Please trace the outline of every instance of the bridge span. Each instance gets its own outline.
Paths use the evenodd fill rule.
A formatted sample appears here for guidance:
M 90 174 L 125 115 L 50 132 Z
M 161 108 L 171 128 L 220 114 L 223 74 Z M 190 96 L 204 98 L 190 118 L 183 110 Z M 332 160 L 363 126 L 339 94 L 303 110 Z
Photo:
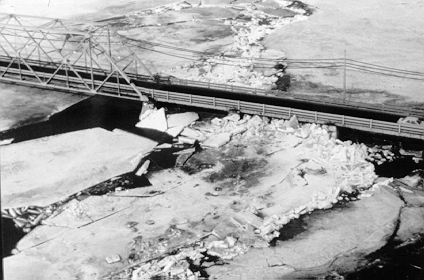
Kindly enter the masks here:
M 276 91 L 270 91 L 252 88 L 177 79 L 173 77 L 162 77 L 152 74 L 139 57 L 126 45 L 124 40 L 106 24 L 87 22 L 69 22 L 64 20 L 6 14 L 0 14 L 0 81 L 17 83 L 32 86 L 69 91 L 92 95 L 96 94 L 138 100 L 143 102 L 154 101 L 221 110 L 229 110 L 233 109 L 246 113 L 287 119 L 294 115 L 302 122 L 329 123 L 339 126 L 378 133 L 424 140 L 424 126 L 410 124 L 396 123 L 397 119 L 409 115 L 424 118 L 424 109 L 381 105 L 371 105 L 364 103 L 346 102 L 341 99 L 333 101 L 289 95 Z

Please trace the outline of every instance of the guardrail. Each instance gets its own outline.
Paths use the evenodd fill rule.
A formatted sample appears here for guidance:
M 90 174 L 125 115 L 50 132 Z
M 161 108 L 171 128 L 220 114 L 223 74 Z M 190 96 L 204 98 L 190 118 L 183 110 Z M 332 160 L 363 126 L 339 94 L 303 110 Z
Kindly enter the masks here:
M 225 99 L 223 98 L 211 97 L 173 92 L 151 89 L 140 88 L 141 91 L 158 101 L 192 106 L 197 106 L 220 110 L 227 110 L 236 109 L 243 113 L 254 114 L 271 117 L 288 119 L 295 115 L 300 122 L 330 123 L 338 126 L 372 132 L 424 140 L 424 126 L 410 124 L 394 123 L 334 114 L 303 110 L 265 104 Z
M 231 85 L 180 79 L 173 77 L 169 78 L 163 77 L 158 77 L 158 80 L 164 83 L 169 83 L 176 85 L 198 88 L 202 88 L 220 91 L 228 91 L 252 96 L 263 95 L 271 96 L 276 98 L 287 99 L 324 105 L 366 110 L 390 114 L 400 116 L 413 116 L 421 118 L 424 118 L 424 109 L 420 109 L 411 107 L 403 107 L 392 105 L 379 104 L 379 105 L 357 102 L 344 102 L 343 100 L 309 97 L 303 97 L 299 95 L 290 95 L 285 92 L 247 87 Z M 36 66 L 54 69 L 60 64 L 48 61 L 27 60 L 27 62 Z M 154 83 L 156 82 L 146 75 L 139 75 L 132 73 L 126 73 L 129 77 L 133 79 Z M 105 75 L 109 74 L 102 69 L 97 69 L 93 67 L 92 69 L 94 74 Z M 87 73 L 90 72 L 82 66 L 75 65 L 74 68 Z M 11 69 L 9 67 L 8 72 L 18 74 L 24 69 Z M 12 58 L 0 55 L 0 59 L 8 62 L 12 61 Z
M 181 93 L 138 87 L 139 91 L 157 101 L 220 110 L 229 110 L 234 109 L 243 113 L 254 114 L 271 117 L 288 119 L 295 114 L 300 122 L 329 123 L 339 126 L 365 131 L 424 140 L 424 126 L 409 124 L 387 122 L 355 117 L 292 108 L 251 102 L 199 95 L 193 94 Z M 95 94 L 139 100 L 138 94 L 132 93 L 130 86 L 124 84 L 118 85 L 111 82 L 105 82 L 103 86 L 115 92 L 113 94 L 98 92 Z M 51 84 L 39 84 L 38 86 L 49 88 L 57 88 L 82 92 L 93 94 L 92 92 L 78 88 L 68 88 Z M 79 78 L 68 77 L 57 75 L 54 79 L 60 82 L 72 81 L 77 83 L 81 82 Z M 0 77 L 4 81 L 25 83 L 33 85 L 33 83 L 4 77 Z M 119 95 L 119 89 L 126 91 L 123 95 Z M 103 81 L 94 81 L 94 85 L 99 85 Z M 228 87 L 228 85 L 220 85 L 222 89 Z M 27 71 L 20 69 L 20 74 L 25 73 Z M 89 83 L 90 79 L 84 79 Z
M 391 114 L 398 115 L 402 112 L 401 116 L 414 116 L 424 118 L 424 110 L 410 107 L 401 107 L 399 106 L 382 104 L 376 105 L 360 102 L 354 102 L 350 101 L 346 103 L 342 100 L 320 99 L 311 97 L 307 97 L 289 95 L 285 92 L 273 90 L 268 90 L 248 87 L 236 86 L 225 84 L 187 80 L 175 78 L 171 78 L 170 80 L 172 84 L 195 87 L 234 92 L 253 95 L 268 95 L 281 98 L 291 98 L 299 101 L 320 103 L 321 104 L 369 110 L 378 111 Z M 288 97 L 281 96 L 283 95 L 288 95 Z

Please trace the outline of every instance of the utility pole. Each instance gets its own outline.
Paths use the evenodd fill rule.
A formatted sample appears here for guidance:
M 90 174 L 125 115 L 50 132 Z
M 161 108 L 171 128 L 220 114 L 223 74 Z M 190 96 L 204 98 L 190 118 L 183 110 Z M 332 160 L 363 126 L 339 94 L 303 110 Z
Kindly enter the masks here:
M 346 50 L 344 50 L 344 68 L 343 85 L 343 100 L 345 103 L 346 99 Z

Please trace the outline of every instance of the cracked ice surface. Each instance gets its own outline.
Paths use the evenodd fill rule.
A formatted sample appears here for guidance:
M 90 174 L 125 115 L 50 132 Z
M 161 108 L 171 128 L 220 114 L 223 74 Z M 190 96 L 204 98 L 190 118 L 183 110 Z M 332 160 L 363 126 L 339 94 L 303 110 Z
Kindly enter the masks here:
M 137 28 L 145 26 L 162 25 L 195 25 L 190 35 L 178 30 L 174 31 L 189 39 L 182 42 L 178 42 L 182 38 L 176 38 L 171 32 L 167 38 L 152 38 L 156 42 L 166 41 L 169 46 L 169 42 L 175 41 L 174 45 L 179 43 L 179 48 L 199 39 L 200 44 L 190 46 L 198 51 L 204 47 L 206 52 L 199 58 L 197 53 L 188 54 L 180 51 L 162 49 L 158 47 L 152 47 L 158 52 L 169 52 L 168 61 L 176 60 L 171 55 L 186 57 L 195 61 L 174 64 L 169 68 L 157 69 L 160 74 L 174 76 L 181 79 L 217 83 L 221 83 L 265 89 L 275 88 L 275 83 L 282 74 L 282 70 L 271 68 L 278 64 L 282 64 L 285 58 L 285 54 L 279 50 L 266 49 L 262 42 L 264 38 L 283 26 L 307 19 L 306 11 L 299 9 L 288 8 L 286 3 L 275 4 L 271 6 L 267 5 L 266 1 L 253 3 L 233 3 L 229 4 L 211 3 L 202 3 L 198 6 L 185 2 L 178 4 L 163 6 L 135 13 L 123 21 L 131 28 L 118 32 L 122 35 L 134 39 L 146 37 L 136 33 Z M 199 26 L 210 20 L 218 34 L 222 33 L 223 38 L 217 37 L 202 30 L 196 31 Z M 217 38 L 210 38 L 210 42 L 202 42 L 210 36 Z M 155 58 L 159 60 L 161 55 L 155 52 Z M 185 11 L 182 13 L 175 13 L 175 11 Z
M 257 116 L 245 116 L 231 115 L 222 119 L 215 119 L 211 122 L 190 126 L 191 132 L 186 135 L 200 135 L 193 132 L 200 131 L 203 135 L 201 143 L 218 139 L 220 134 L 229 134 L 229 140 L 190 158 L 186 163 L 191 166 L 202 166 L 202 160 L 208 162 L 208 167 L 191 175 L 175 169 L 166 170 L 148 175 L 152 186 L 141 189 L 124 191 L 117 196 L 113 194 L 72 202 L 61 213 L 46 220 L 42 226 L 37 227 L 18 244 L 19 253 L 4 260 L 8 272 L 15 272 L 8 279 L 26 278 L 26 272 L 47 277 L 76 277 L 96 279 L 107 273 L 122 269 L 128 260 L 128 248 L 140 235 L 155 256 L 166 251 L 170 243 L 157 242 L 157 238 L 171 229 L 186 233 L 195 240 L 209 231 L 215 234 L 204 239 L 204 245 L 194 248 L 190 256 L 194 258 L 200 257 L 194 252 L 207 252 L 225 259 L 231 259 L 255 247 L 267 248 L 269 240 L 290 220 L 310 211 L 332 207 L 340 191 L 369 187 L 374 179 L 372 170 L 363 160 L 366 156 L 361 145 L 332 140 L 325 128 L 309 124 L 300 126 L 294 118 L 289 121 L 263 119 Z M 145 267 L 134 267 L 136 273 L 160 272 L 166 269 L 176 268 L 178 254 L 171 258 L 159 258 Z M 353 182 L 342 178 L 347 171 L 351 174 L 369 172 L 367 176 Z M 119 255 L 122 260 L 109 264 L 104 258 Z M 345 168 L 335 168 L 332 163 Z M 181 244 L 188 242 L 184 239 Z

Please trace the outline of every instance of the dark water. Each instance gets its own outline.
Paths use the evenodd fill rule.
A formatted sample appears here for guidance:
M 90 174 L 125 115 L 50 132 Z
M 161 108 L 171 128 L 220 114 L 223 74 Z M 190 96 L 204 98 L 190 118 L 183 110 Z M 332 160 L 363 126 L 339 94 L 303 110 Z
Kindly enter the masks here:
M 140 129 L 133 126 L 137 123 L 141 107 L 141 103 L 134 101 L 99 96 L 95 96 L 71 107 L 53 116 L 50 120 L 0 133 L 0 139 L 15 138 L 14 143 L 46 136 L 89 128 L 100 127 L 109 130 L 117 128 L 161 142 L 172 143 L 172 138 L 167 137 L 162 133 L 157 133 L 150 130 Z M 424 244 L 421 242 L 415 245 L 398 250 L 393 250 L 394 244 L 389 244 L 374 257 L 381 259 L 375 265 L 367 269 L 348 275 L 347 279 L 357 280 L 364 279 L 424 279 Z M 373 134 L 361 133 L 349 130 L 340 130 L 340 136 L 341 140 L 349 140 L 368 144 L 393 145 L 395 149 L 401 145 L 411 149 L 422 149 L 423 143 L 419 141 L 414 141 L 392 137 L 379 137 Z M 416 164 L 409 158 L 399 158 L 395 162 L 376 166 L 377 175 L 391 177 L 403 177 L 418 169 L 423 169 L 422 163 Z M 3 249 L 3 257 L 8 256 L 18 241 L 24 234 L 15 228 L 11 220 L 2 219 Z M 149 157 L 151 163 L 149 170 L 154 171 L 174 167 L 176 156 L 172 154 L 177 149 L 170 149 L 152 153 Z M 279 242 L 293 238 L 306 229 L 308 216 L 305 216 L 288 224 L 281 233 L 280 238 L 273 241 L 273 247 Z M 218 116 L 222 117 L 226 113 L 209 110 L 201 110 L 190 108 L 174 106 L 168 106 L 169 113 L 189 110 L 198 112 L 202 120 Z M 123 174 L 121 182 L 127 180 L 129 185 L 139 187 L 150 183 L 144 178 L 135 178 L 132 173 Z M 98 185 L 97 190 L 104 188 L 108 191 L 107 185 L 111 182 L 104 182 Z M 157 104 L 158 108 L 164 104 Z M 345 206 L 340 204 L 336 208 Z M 338 209 L 328 211 L 339 211 Z
M 18 229 L 14 226 L 14 222 L 10 219 L 6 218 L 2 218 L 1 220 L 2 236 L 2 256 L 3 258 L 11 254 L 9 253 L 14 249 L 16 244 L 25 234 L 22 230 Z
M 424 280 L 424 239 L 421 239 L 418 243 L 401 248 L 395 249 L 399 244 L 391 240 L 380 250 L 371 255 L 369 259 L 374 260 L 370 266 L 361 270 L 346 275 L 347 280 L 381 279 L 388 280 Z M 424 142 L 420 140 L 416 140 L 396 137 L 392 136 L 385 136 L 371 133 L 361 132 L 343 128 L 339 130 L 339 138 L 342 140 L 351 140 L 357 143 L 363 143 L 370 147 L 377 145 L 392 145 L 391 151 L 396 155 L 397 159 L 392 162 L 387 162 L 381 165 L 375 165 L 375 171 L 378 176 L 398 178 L 402 178 L 408 175 L 419 174 L 422 176 L 424 168 L 423 161 L 417 163 L 412 160 L 412 156 L 401 156 L 399 152 L 400 148 L 419 151 L 424 149 Z
M 14 143 L 62 133 L 98 127 L 110 130 L 117 128 L 138 135 L 158 141 L 160 143 L 172 143 L 173 138 L 163 133 L 159 133 L 153 130 L 136 128 L 135 125 L 138 121 L 139 116 L 141 109 L 141 102 L 134 101 L 101 96 L 94 96 L 64 110 L 52 116 L 49 120 L 21 127 L 0 133 L 0 140 L 14 138 Z M 88 195 L 101 195 L 108 192 L 113 191 L 115 187 L 130 188 L 146 186 L 150 183 L 144 176 L 138 177 L 132 172 L 126 174 L 122 174 L 121 179 L 116 181 L 112 184 L 109 180 L 98 184 L 87 190 Z M 2 218 L 1 223 L 3 243 L 2 257 L 9 256 L 11 251 L 16 245 L 16 243 L 25 235 L 22 231 L 15 228 L 12 220 L 6 218 Z M 172 153 L 185 148 L 184 147 L 166 149 L 152 152 L 148 157 L 151 162 L 149 169 L 150 172 L 166 169 L 174 166 L 177 156 Z M 225 115 L 223 112 L 219 112 L 212 110 L 196 110 L 201 119 L 209 119 L 216 116 L 221 117 Z M 188 111 L 189 109 L 183 106 L 170 106 L 165 109 L 171 113 L 175 113 Z M 157 106 L 162 107 L 166 105 L 158 103 Z
M 424 169 L 424 161 L 418 162 L 413 161 L 411 156 L 402 156 L 399 149 L 403 148 L 407 150 L 413 150 L 420 151 L 424 150 L 424 141 L 384 135 L 357 131 L 346 128 L 339 128 L 339 139 L 343 141 L 350 140 L 356 143 L 363 143 L 369 147 L 377 145 L 381 146 L 386 145 L 392 146 L 391 151 L 395 154 L 396 160 L 392 162 L 387 162 L 381 165 L 375 165 L 375 171 L 378 176 L 385 177 L 402 178 L 411 174 L 412 171 Z
M 398 244 L 392 241 L 391 241 L 384 247 L 380 250 L 370 255 L 370 259 L 374 261 L 366 268 L 346 275 L 347 280 L 377 279 L 398 280 L 404 279 L 407 280 L 420 280 L 424 279 L 424 239 L 421 239 L 420 241 L 413 245 L 402 247 L 395 249 Z

